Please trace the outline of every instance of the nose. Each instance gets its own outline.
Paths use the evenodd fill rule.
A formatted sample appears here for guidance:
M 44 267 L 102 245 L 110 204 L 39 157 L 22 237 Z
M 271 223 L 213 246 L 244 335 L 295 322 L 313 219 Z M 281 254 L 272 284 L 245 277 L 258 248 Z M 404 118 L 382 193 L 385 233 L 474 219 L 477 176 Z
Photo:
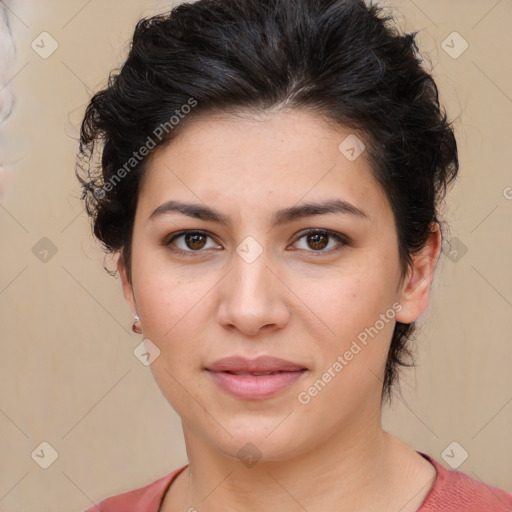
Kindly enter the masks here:
M 286 293 L 288 289 L 277 274 L 271 267 L 264 251 L 255 261 L 248 262 L 235 253 L 233 259 L 233 267 L 221 290 L 221 299 L 218 311 L 218 323 L 226 328 L 235 329 L 248 336 L 257 336 L 262 330 L 266 333 L 281 329 L 285 326 L 289 318 L 289 309 L 286 303 Z

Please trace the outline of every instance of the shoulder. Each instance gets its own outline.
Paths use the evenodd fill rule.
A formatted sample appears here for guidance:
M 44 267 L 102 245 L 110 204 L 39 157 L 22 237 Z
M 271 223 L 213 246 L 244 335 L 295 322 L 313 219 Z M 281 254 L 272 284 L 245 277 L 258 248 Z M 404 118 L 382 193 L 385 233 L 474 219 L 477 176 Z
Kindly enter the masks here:
M 512 510 L 512 494 L 482 482 L 460 471 L 447 469 L 433 458 L 423 453 L 418 452 L 436 467 L 437 475 L 433 485 L 418 512 L 507 512 Z
M 108 497 L 88 508 L 85 512 L 98 512 L 99 509 L 102 512 L 158 512 L 165 493 L 176 476 L 188 466 L 184 466 L 160 478 L 145 486 L 119 494 Z

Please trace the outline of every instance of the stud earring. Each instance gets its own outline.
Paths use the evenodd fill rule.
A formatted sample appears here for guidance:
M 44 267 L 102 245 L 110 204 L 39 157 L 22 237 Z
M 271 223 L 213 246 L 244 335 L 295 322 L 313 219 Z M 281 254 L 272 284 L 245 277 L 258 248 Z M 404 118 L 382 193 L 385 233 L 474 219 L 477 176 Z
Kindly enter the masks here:
M 138 316 L 136 314 L 134 317 L 134 321 L 132 326 L 132 330 L 133 332 L 138 334 L 142 334 L 142 330 L 140 324 L 140 320 Z

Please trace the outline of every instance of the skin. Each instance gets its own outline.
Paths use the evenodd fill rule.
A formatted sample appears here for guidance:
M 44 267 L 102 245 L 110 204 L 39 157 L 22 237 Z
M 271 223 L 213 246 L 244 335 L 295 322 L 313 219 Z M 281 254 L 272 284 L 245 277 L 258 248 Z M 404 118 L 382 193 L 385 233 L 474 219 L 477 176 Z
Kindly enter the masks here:
M 441 249 L 441 235 L 436 224 L 425 248 L 402 276 L 393 213 L 382 188 L 374 178 L 365 154 L 350 162 L 337 147 L 351 132 L 306 111 L 281 111 L 254 117 L 207 116 L 186 124 L 179 137 L 153 155 L 139 194 L 133 234 L 131 279 L 122 258 L 117 261 L 125 298 L 133 313 L 140 316 L 144 339 L 150 339 L 161 352 L 150 368 L 164 396 L 181 417 L 190 465 L 169 488 L 161 509 L 166 512 L 194 509 L 204 512 L 232 510 L 257 511 L 416 512 L 435 480 L 435 469 L 425 458 L 381 429 L 381 393 L 385 364 L 395 320 L 407 323 L 417 320 L 428 305 L 432 275 Z M 218 359 L 236 354 L 251 358 L 263 354 L 290 360 L 309 368 L 299 381 L 275 396 L 262 400 L 242 400 L 222 392 L 203 368 Z M 307 405 L 296 398 L 318 380 L 365 328 L 370 327 L 397 301 L 402 308 Z M 278 209 L 329 199 L 342 199 L 364 211 L 366 218 L 342 212 L 303 217 L 273 228 L 272 216 Z M 148 220 L 153 210 L 170 199 L 196 203 L 216 209 L 231 219 L 230 227 L 173 212 Z M 248 235 L 255 239 L 264 252 L 249 264 L 235 250 Z M 247 468 L 236 454 L 248 442 L 261 452 L 261 460 Z M 209 236 L 187 245 L 183 236 L 166 246 L 171 234 L 185 229 L 206 231 Z M 303 235 L 306 229 L 330 230 L 348 238 L 346 245 L 326 235 L 316 244 Z M 175 253 L 179 248 L 191 255 Z

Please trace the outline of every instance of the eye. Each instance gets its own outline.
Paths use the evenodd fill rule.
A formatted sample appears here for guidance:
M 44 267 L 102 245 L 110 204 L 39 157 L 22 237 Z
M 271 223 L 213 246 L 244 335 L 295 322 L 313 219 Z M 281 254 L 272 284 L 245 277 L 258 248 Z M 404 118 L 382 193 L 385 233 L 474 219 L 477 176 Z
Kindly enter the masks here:
M 215 248 L 219 248 L 219 245 L 213 244 L 208 247 L 207 240 L 211 238 L 209 234 L 203 231 L 181 231 L 183 232 L 175 233 L 162 244 L 170 247 L 175 252 L 190 255 L 194 253 L 203 252 L 202 249 Z M 181 241 L 177 243 L 176 241 Z
M 207 232 L 196 230 L 186 230 L 170 235 L 162 244 L 167 246 L 174 252 L 194 257 L 197 253 L 206 252 L 202 249 L 222 248 L 217 244 L 212 242 L 208 247 L 208 239 L 213 239 Z M 299 250 L 305 250 L 311 253 L 318 253 L 318 255 L 339 251 L 345 246 L 349 244 L 347 237 L 338 233 L 326 230 L 312 229 L 303 233 L 296 241 L 294 245 L 303 240 L 305 241 L 306 247 L 298 247 Z M 334 240 L 338 244 L 331 244 Z M 330 249 L 324 250 L 330 246 Z
M 344 246 L 348 245 L 348 239 L 344 236 L 338 233 L 325 230 L 312 229 L 302 234 L 295 243 L 299 242 L 304 239 L 306 247 L 299 247 L 300 250 L 307 250 L 308 252 L 319 253 L 328 253 L 335 252 L 342 249 Z M 328 250 L 323 250 L 328 247 L 329 247 L 331 240 L 338 241 L 337 247 L 335 243 L 333 248 L 332 247 Z M 313 251 L 307 249 L 310 247 Z

